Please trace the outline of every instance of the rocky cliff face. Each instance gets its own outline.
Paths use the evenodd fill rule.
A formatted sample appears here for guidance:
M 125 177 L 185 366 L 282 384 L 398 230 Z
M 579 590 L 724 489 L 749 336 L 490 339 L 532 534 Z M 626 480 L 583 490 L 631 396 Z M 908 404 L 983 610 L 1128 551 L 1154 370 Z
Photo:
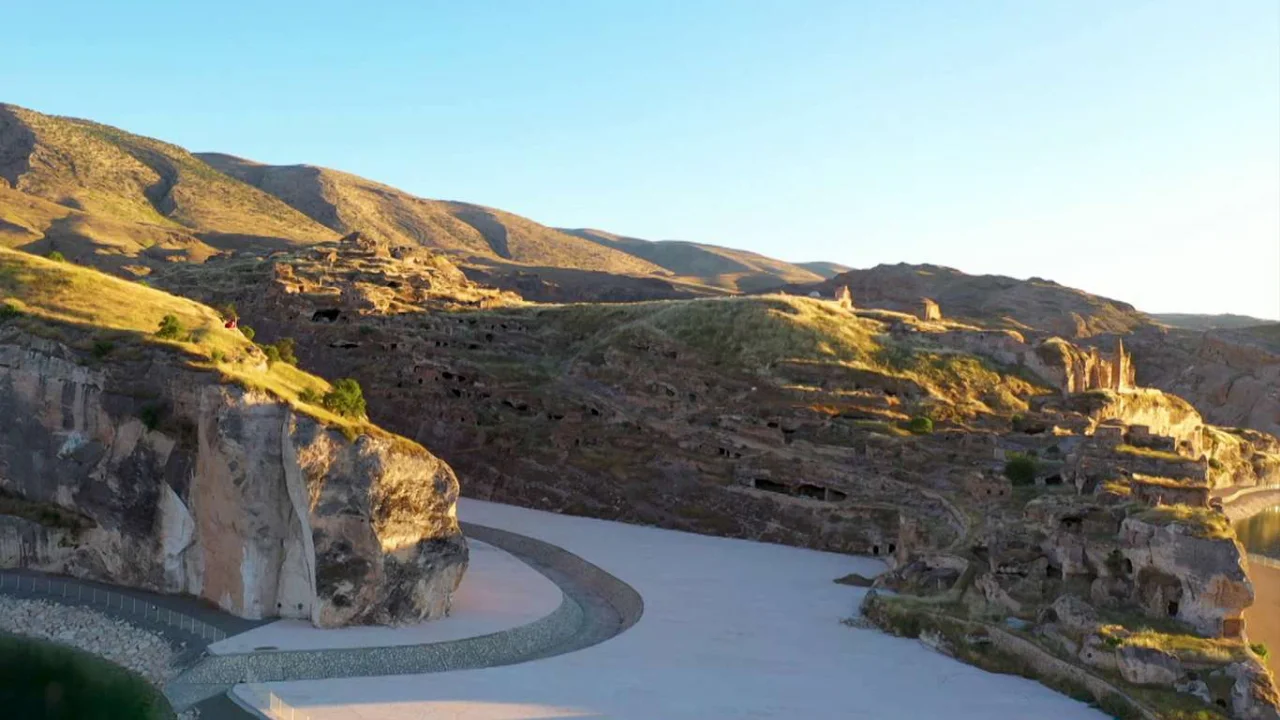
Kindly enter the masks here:
M 0 326 L 0 565 L 40 569 L 155 590 L 201 596 L 240 616 L 307 618 L 321 626 L 419 621 L 444 616 L 467 563 L 467 550 L 453 514 L 459 485 L 449 466 L 414 445 L 388 437 L 361 436 L 351 441 L 269 395 L 217 383 L 215 376 L 157 360 L 103 364 L 56 342 Z
M 1206 333 L 1181 330 L 1150 330 L 1137 335 L 1130 343 L 1139 362 L 1141 382 L 1181 395 L 1193 403 L 1208 420 L 1220 425 L 1250 428 L 1280 436 L 1280 350 L 1245 331 L 1214 331 Z
M 1241 624 L 1241 615 L 1254 601 L 1254 591 L 1244 568 L 1244 555 L 1233 538 L 1200 537 L 1176 524 L 1161 525 L 1136 517 L 1128 517 L 1121 527 L 1121 552 L 1131 566 L 1141 604 L 1153 615 L 1166 614 L 1190 624 L 1202 633 L 1212 636 L 1232 635 L 1231 623 Z

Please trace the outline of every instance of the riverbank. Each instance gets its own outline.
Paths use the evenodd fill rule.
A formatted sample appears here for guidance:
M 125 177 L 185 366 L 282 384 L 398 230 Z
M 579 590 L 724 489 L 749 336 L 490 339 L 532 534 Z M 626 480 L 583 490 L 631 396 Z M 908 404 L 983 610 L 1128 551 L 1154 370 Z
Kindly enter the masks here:
M 1215 496 L 1223 502 L 1223 510 L 1230 522 L 1235 523 L 1245 520 L 1259 513 L 1272 507 L 1280 506 L 1280 488 L 1274 487 L 1257 487 L 1229 490 Z
M 1255 603 L 1245 612 L 1246 630 L 1250 642 L 1262 642 L 1271 650 L 1266 664 L 1272 673 L 1280 677 L 1280 559 L 1276 558 L 1275 531 L 1274 526 L 1259 516 L 1271 508 L 1280 507 L 1280 488 L 1251 488 L 1223 494 L 1223 510 L 1231 521 L 1242 544 L 1249 553 L 1248 575 L 1255 591 Z
M 1255 603 L 1245 613 L 1247 634 L 1251 643 L 1263 642 L 1271 650 L 1266 664 L 1275 676 L 1280 677 L 1280 562 L 1263 563 L 1257 560 L 1257 556 L 1251 556 L 1248 573 L 1255 589 Z

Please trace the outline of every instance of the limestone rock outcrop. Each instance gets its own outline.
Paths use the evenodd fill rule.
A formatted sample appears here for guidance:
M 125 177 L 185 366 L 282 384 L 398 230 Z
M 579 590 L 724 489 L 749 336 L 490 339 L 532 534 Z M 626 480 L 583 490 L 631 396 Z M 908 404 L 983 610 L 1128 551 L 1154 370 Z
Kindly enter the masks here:
M 1199 537 L 1178 523 L 1156 524 L 1131 515 L 1124 520 L 1121 529 L 1121 553 L 1131 565 L 1139 602 L 1152 614 L 1163 614 L 1186 622 L 1205 635 L 1218 636 L 1238 634 L 1239 620 L 1244 609 L 1254 602 L 1254 590 L 1244 567 L 1244 554 L 1233 538 Z
M 0 518 L 0 566 L 33 568 L 169 593 L 185 593 L 205 598 L 240 616 L 305 618 L 320 626 L 410 622 L 444 616 L 467 564 L 467 550 L 455 518 L 458 482 L 449 466 L 415 445 L 391 436 L 362 435 L 351 441 L 270 395 L 218 383 L 216 377 L 163 359 L 96 363 L 59 343 L 7 328 L 0 330 Z

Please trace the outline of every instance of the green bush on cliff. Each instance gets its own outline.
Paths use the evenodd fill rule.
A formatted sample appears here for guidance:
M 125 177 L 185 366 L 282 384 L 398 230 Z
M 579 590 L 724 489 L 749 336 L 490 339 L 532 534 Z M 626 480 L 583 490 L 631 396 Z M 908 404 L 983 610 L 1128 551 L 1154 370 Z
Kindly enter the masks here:
M 342 416 L 352 418 L 359 418 L 364 416 L 366 411 L 366 404 L 360 385 L 355 379 L 346 378 L 337 381 L 329 392 L 325 394 L 322 400 L 322 404 L 325 408 Z
M 155 334 L 158 338 L 175 340 L 186 336 L 183 326 L 176 316 L 172 314 L 166 314 L 162 319 Z
M 917 416 L 910 419 L 908 427 L 911 432 L 918 435 L 924 435 L 931 434 L 934 429 L 933 421 L 929 417 L 921 416 Z
M 50 252 L 47 256 L 48 259 L 55 262 L 65 262 L 66 260 L 65 256 L 60 252 L 55 250 Z
M 1026 486 L 1034 483 L 1038 470 L 1038 463 L 1033 457 L 1020 453 L 1011 453 L 1004 467 L 1004 473 L 1014 486 Z
M 269 344 L 261 344 L 260 347 L 267 356 L 269 363 L 274 363 L 281 362 L 293 366 L 297 366 L 298 360 L 294 352 L 295 342 L 292 338 L 282 338 L 275 343 Z
M 1252 643 L 1248 646 L 1252 652 L 1262 660 L 1266 660 L 1269 656 L 1269 647 L 1264 643 L 1258 642 L 1256 643 Z
M 252 327 L 245 325 L 240 325 L 238 328 L 244 337 L 249 340 L 252 341 L 256 335 L 256 331 Z

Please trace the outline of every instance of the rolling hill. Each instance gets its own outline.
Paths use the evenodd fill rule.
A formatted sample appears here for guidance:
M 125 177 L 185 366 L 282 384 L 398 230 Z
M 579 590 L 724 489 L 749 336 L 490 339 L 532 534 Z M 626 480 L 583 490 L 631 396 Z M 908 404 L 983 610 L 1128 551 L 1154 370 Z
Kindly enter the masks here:
M 180 147 L 85 120 L 51 116 L 11 105 L 0 105 L 0 177 L 14 190 L 113 222 L 187 233 L 210 245 L 232 247 L 244 241 L 285 245 L 335 239 L 337 235 L 268 193 L 224 175 Z
M 994 275 L 970 275 L 952 268 L 933 265 L 913 265 L 902 263 L 845 272 L 817 284 L 788 287 L 788 291 L 800 293 L 817 292 L 829 298 L 839 287 L 848 286 L 857 305 L 911 312 L 918 310 L 922 298 L 931 298 L 939 303 L 945 316 L 991 326 L 1027 331 L 1039 331 L 1071 338 L 1083 338 L 1105 333 L 1126 333 L 1150 324 L 1149 318 L 1129 304 L 1095 295 L 1040 278 L 1024 280 Z
M 654 241 L 622 236 L 595 229 L 563 229 L 564 232 L 651 262 L 678 277 L 733 291 L 754 292 L 772 289 L 785 284 L 821 281 L 825 276 L 808 269 L 748 251 L 691 242 L 670 240 Z
M 599 245 L 500 210 L 466 203 L 426 199 L 344 172 L 309 165 L 273 166 L 219 153 L 202 153 L 197 156 L 212 167 L 274 196 L 311 219 L 341 234 L 358 231 L 390 244 L 414 244 L 449 252 L 464 257 L 534 266 L 568 268 L 626 274 L 649 274 L 662 271 L 659 267 L 640 258 Z
M 1212 315 L 1171 313 L 1151 314 L 1152 318 L 1162 324 L 1177 328 L 1195 330 L 1219 330 L 1240 329 L 1273 325 L 1280 325 L 1280 322 L 1243 315 L 1233 314 L 1218 314 Z

